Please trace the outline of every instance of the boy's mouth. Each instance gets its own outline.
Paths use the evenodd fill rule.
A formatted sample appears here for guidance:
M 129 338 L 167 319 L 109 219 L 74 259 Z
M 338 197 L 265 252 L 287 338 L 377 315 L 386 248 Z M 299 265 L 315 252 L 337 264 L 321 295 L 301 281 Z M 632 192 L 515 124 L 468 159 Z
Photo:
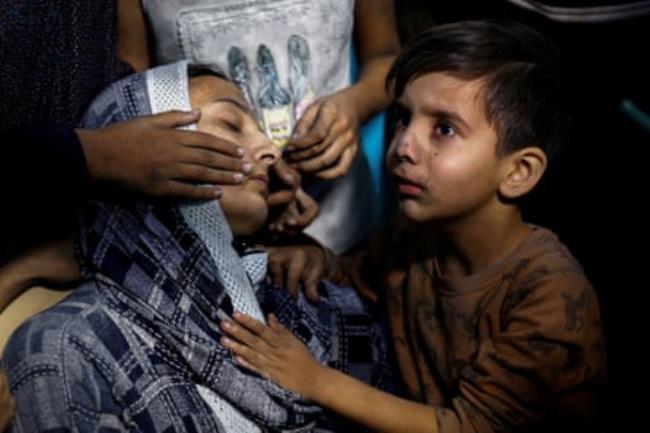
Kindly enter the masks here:
M 424 190 L 424 186 L 419 183 L 407 178 L 394 174 L 393 179 L 394 184 L 397 191 L 400 196 L 411 197 L 417 197 L 421 195 Z

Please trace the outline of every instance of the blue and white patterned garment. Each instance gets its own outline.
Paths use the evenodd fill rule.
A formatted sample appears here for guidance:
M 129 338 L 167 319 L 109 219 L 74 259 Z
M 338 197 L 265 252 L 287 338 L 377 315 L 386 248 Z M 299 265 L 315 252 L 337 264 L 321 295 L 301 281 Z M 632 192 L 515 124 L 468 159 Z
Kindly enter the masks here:
M 136 202 L 129 198 L 91 202 L 80 214 L 75 246 L 85 282 L 61 303 L 29 320 L 14 333 L 2 358 L 18 406 L 11 432 L 93 432 L 126 431 L 163 432 L 226 432 L 247 427 L 220 417 L 211 399 L 222 401 L 260 431 L 337 431 L 340 427 L 315 405 L 236 364 L 229 351 L 219 345 L 219 319 L 250 302 L 239 290 L 252 290 L 260 316 L 272 312 L 307 345 L 318 360 L 375 385 L 387 389 L 392 384 L 387 361 L 387 343 L 373 315 L 351 290 L 324 283 L 321 287 L 323 300 L 314 306 L 301 296 L 296 303 L 286 292 L 264 283 L 265 255 L 255 252 L 240 257 L 231 245 L 232 235 L 216 202 L 206 205 L 217 212 L 209 216 L 208 229 L 189 215 L 186 204 Z M 185 62 L 129 77 L 112 85 L 95 102 L 85 118 L 85 126 L 101 126 L 152 112 L 154 81 L 179 73 L 167 90 L 189 96 Z

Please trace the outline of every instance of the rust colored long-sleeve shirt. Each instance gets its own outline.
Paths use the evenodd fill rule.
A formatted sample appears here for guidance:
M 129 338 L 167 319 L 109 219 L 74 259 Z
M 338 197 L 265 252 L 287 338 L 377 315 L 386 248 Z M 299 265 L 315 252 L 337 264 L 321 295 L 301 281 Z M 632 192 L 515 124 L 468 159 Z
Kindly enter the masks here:
M 576 260 L 552 232 L 540 227 L 532 227 L 531 232 L 512 254 L 480 272 L 454 280 L 446 280 L 436 274 L 430 240 L 425 233 L 390 230 L 372 240 L 368 248 L 349 260 L 336 259 L 331 265 L 331 278 L 338 283 L 350 284 L 372 299 L 385 301 L 389 314 L 392 338 L 401 375 L 411 399 L 431 404 L 436 410 L 440 433 L 535 431 L 590 431 L 595 429 L 598 394 L 605 382 L 605 353 L 596 294 Z

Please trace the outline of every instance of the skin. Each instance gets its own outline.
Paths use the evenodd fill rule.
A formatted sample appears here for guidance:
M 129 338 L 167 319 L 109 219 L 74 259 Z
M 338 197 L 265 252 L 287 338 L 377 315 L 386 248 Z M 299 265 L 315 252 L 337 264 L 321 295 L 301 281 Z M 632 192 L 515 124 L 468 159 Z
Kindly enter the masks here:
M 247 104 L 237 87 L 233 83 L 211 76 L 194 77 L 190 82 L 190 93 L 192 106 L 201 110 L 202 116 L 197 125 L 198 129 L 207 133 L 223 136 L 242 146 L 245 151 L 244 162 L 250 164 L 251 170 L 241 184 L 223 186 L 223 195 L 219 201 L 234 234 L 239 235 L 249 235 L 258 230 L 266 221 L 268 213 L 269 183 L 269 170 L 280 158 L 280 152 L 260 129 Z
M 0 370 L 0 432 L 4 432 L 8 427 L 11 419 L 15 411 L 15 403 L 9 391 L 9 384 L 6 376 L 2 370 Z
M 98 129 L 76 129 L 84 152 L 89 177 L 96 182 L 109 184 L 123 189 L 157 197 L 169 197 L 189 199 L 205 199 L 218 198 L 222 193 L 219 185 L 240 183 L 250 169 L 242 160 L 243 150 L 240 146 L 223 138 L 197 131 L 188 131 L 175 129 L 200 121 L 200 111 L 186 112 L 174 111 L 140 118 Z M 198 184 L 211 184 L 206 188 Z
M 477 272 L 508 254 L 521 242 L 528 232 L 517 206 L 512 200 L 530 191 L 539 180 L 546 166 L 546 156 L 536 147 L 525 148 L 505 156 L 497 156 L 498 133 L 494 125 L 488 121 L 480 92 L 484 83 L 480 80 L 467 81 L 442 73 L 429 73 L 411 81 L 398 101 L 401 107 L 397 132 L 387 157 L 387 162 L 398 197 L 401 214 L 408 219 L 433 226 L 448 244 L 445 253 L 440 259 L 442 273 L 448 278 Z M 221 324 L 227 336 L 221 342 L 232 351 L 243 365 L 339 414 L 378 432 L 438 432 L 435 409 L 427 405 L 406 400 L 377 390 L 340 372 L 318 364 L 304 346 L 271 315 L 267 326 L 237 312 L 232 320 Z M 310 260 L 321 262 L 322 270 L 326 268 L 324 251 L 309 250 Z

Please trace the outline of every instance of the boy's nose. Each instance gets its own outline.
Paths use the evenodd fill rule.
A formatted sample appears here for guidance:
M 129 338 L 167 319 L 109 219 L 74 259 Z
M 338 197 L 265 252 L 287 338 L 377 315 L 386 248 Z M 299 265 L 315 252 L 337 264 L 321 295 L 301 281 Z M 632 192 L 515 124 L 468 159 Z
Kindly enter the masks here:
M 395 136 L 393 146 L 393 157 L 399 162 L 406 162 L 415 163 L 417 160 L 417 154 L 414 137 L 407 130 L 402 133 Z

